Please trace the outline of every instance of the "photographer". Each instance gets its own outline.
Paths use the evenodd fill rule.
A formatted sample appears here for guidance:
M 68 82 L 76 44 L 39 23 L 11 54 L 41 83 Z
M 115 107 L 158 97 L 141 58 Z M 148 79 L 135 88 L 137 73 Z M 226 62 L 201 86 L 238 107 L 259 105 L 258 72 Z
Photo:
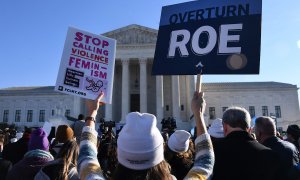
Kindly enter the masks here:
M 105 176 L 107 177 L 111 177 L 112 172 L 116 167 L 117 160 L 116 151 L 116 140 L 115 135 L 112 129 L 114 126 L 115 128 L 115 122 L 111 121 L 106 121 L 102 118 L 100 119 L 99 132 L 101 133 L 99 142 L 98 153 L 97 157 L 103 170 Z

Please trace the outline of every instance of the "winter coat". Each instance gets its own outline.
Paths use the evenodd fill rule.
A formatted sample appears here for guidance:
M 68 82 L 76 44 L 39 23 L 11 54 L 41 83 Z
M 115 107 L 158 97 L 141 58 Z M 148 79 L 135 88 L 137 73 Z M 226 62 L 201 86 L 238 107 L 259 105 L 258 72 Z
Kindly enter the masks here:
M 62 175 L 63 167 L 63 160 L 61 159 L 56 159 L 56 160 L 48 162 L 36 175 L 34 179 L 37 180 L 54 180 L 58 178 L 61 173 Z M 79 180 L 79 179 L 76 167 L 74 167 L 76 166 L 71 164 L 69 168 L 68 175 L 68 179 L 71 180 Z
M 222 179 L 223 180 L 254 180 L 270 180 L 283 179 L 280 162 L 278 155 L 272 150 L 257 142 L 248 132 L 244 131 L 234 131 L 229 134 L 221 141 L 214 147 L 215 153 L 215 165 L 213 173 L 213 179 L 218 180 Z
M 280 158 L 283 168 L 282 170 L 286 175 L 290 179 L 294 179 L 299 178 L 299 170 L 295 167 L 298 165 L 299 161 L 299 153 L 297 148 L 291 143 L 287 141 L 282 140 L 275 136 L 274 136 L 265 140 L 262 144 L 270 148 L 278 154 Z
M 9 172 L 7 176 L 7 180 L 15 180 L 19 179 L 26 180 L 30 180 L 34 179 L 35 176 L 38 171 L 48 162 L 54 160 L 53 156 L 49 153 L 49 152 L 37 149 L 35 150 L 33 150 L 29 151 L 25 154 L 23 159 L 14 165 L 10 172 Z
M 26 138 L 22 137 L 22 138 L 18 140 L 18 141 L 14 143 L 10 143 L 5 146 L 4 147 L 2 156 L 4 157 L 2 158 L 8 160 L 12 162 L 12 164 L 16 164 L 18 162 L 22 159 L 23 159 L 24 155 L 28 150 L 28 144 L 29 138 Z
M 82 130 L 85 125 L 85 121 L 83 120 L 78 120 L 73 124 L 72 128 L 74 132 L 74 135 L 76 138 L 77 143 L 80 144 L 80 142 Z
M 0 180 L 4 180 L 6 177 L 7 173 L 11 170 L 12 166 L 12 163 L 11 162 L 0 158 Z

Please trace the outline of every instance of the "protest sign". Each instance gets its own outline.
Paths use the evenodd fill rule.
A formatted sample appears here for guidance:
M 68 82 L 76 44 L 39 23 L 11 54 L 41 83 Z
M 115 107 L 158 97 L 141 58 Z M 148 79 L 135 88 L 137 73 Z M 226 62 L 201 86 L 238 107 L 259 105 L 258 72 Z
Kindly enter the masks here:
M 53 125 L 49 122 L 46 121 L 43 126 L 43 128 L 42 126 L 43 130 L 47 133 L 48 137 L 51 131 L 51 129 Z
M 56 83 L 55 90 L 61 92 L 89 99 L 96 99 L 101 92 L 104 92 L 103 102 L 107 103 L 111 103 L 112 99 L 112 92 L 115 62 L 116 40 L 84 31 L 70 27 L 68 31 L 62 56 L 58 75 Z
M 215 0 L 201 0 L 172 5 L 163 7 L 161 17 L 152 71 L 152 75 L 186 75 L 207 74 L 259 74 L 260 56 L 261 22 L 261 18 L 262 0 L 229 0 L 225 1 Z

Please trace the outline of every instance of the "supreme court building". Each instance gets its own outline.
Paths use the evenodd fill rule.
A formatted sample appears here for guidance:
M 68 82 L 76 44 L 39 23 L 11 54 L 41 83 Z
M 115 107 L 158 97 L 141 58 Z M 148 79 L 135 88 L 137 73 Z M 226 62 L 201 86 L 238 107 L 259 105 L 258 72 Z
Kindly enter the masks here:
M 195 81 L 194 76 L 152 76 L 151 72 L 157 35 L 157 30 L 137 25 L 130 25 L 125 27 L 105 33 L 103 35 L 117 40 L 116 59 L 114 75 L 113 97 L 112 104 L 101 107 L 98 118 L 103 117 L 107 120 L 112 120 L 118 122 L 124 122 L 127 113 L 134 111 L 147 112 L 156 115 L 159 127 L 162 118 L 173 117 L 176 119 L 178 129 L 190 129 L 193 125 L 192 113 L 190 106 L 192 96 L 195 90 Z M 256 117 L 264 115 L 276 117 L 277 126 L 285 130 L 289 124 L 296 124 L 300 125 L 300 119 L 298 95 L 298 87 L 295 85 L 276 82 L 245 82 L 241 83 L 203 83 L 202 89 L 205 93 L 206 104 L 205 119 L 208 125 L 216 118 L 221 118 L 224 111 L 227 107 L 234 106 L 241 106 L 249 110 L 252 117 Z M 85 114 L 85 108 L 82 99 L 77 97 L 59 93 L 54 91 L 54 86 L 46 87 L 20 87 L 0 89 L 0 122 L 13 123 L 18 125 L 41 126 L 44 121 L 54 116 L 59 109 L 63 111 L 66 115 L 76 117 L 81 113 Z

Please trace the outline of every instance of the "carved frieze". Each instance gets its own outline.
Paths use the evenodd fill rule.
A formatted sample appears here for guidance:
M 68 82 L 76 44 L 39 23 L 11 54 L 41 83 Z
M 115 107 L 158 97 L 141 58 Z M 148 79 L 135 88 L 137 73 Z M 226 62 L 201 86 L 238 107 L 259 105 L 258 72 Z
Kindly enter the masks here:
M 117 44 L 129 45 L 130 44 L 155 44 L 157 39 L 157 30 L 137 25 L 130 25 L 123 28 L 118 29 L 110 32 L 104 33 L 103 35 L 117 40 Z

